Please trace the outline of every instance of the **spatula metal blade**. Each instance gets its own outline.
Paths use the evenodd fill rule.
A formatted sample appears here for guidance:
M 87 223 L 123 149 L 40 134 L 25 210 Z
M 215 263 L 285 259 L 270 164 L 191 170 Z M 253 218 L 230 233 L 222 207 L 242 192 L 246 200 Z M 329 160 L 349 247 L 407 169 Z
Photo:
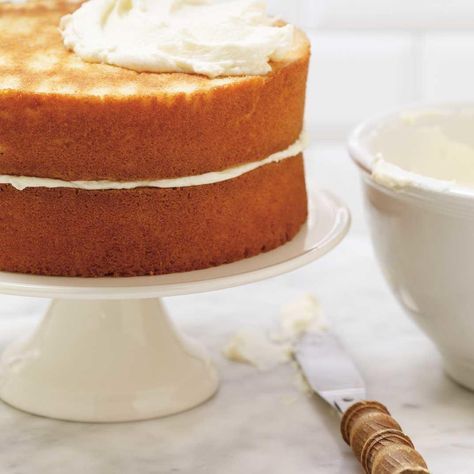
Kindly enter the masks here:
M 310 386 L 317 394 L 342 413 L 354 403 L 366 399 L 366 390 L 364 382 L 352 360 L 344 350 L 337 339 L 328 331 L 306 334 L 297 344 L 295 350 L 295 357 L 303 372 Z

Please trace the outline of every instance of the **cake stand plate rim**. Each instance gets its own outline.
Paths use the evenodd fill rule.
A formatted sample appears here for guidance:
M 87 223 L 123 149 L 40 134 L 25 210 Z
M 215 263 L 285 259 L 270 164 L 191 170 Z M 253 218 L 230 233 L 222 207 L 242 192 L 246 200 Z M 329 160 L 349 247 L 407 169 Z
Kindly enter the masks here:
M 0 272 L 0 293 L 21 296 L 72 299 L 126 299 L 163 297 L 199 293 L 218 290 L 256 282 L 292 271 L 322 257 L 339 244 L 346 235 L 350 227 L 351 218 L 349 210 L 338 198 L 328 191 L 315 191 L 309 195 L 309 212 L 308 221 L 293 240 L 274 250 L 233 263 L 196 271 L 154 276 L 94 278 L 56 277 L 4 272 Z

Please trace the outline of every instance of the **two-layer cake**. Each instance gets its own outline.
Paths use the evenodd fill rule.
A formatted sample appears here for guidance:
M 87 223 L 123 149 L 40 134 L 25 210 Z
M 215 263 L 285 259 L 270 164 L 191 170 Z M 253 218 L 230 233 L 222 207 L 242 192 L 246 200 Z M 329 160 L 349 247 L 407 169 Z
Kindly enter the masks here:
M 264 74 L 224 75 L 215 76 L 184 72 L 146 72 L 95 62 L 67 48 L 58 26 L 63 16 L 78 9 L 81 1 L 37 0 L 21 5 L 0 5 L 0 271 L 88 277 L 144 275 L 188 271 L 231 262 L 276 248 L 294 237 L 307 218 L 307 201 L 302 154 L 302 137 L 306 82 L 310 50 L 306 37 L 295 29 L 292 48 L 283 56 L 269 61 L 270 71 Z M 115 5 L 121 22 L 134 1 L 91 0 Z

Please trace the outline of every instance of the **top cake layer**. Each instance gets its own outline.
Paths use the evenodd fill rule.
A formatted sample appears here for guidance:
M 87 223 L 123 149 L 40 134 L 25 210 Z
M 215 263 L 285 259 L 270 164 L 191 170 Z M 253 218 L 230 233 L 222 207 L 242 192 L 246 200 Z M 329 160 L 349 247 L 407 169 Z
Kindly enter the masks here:
M 211 79 L 203 76 L 174 73 L 167 74 L 141 73 L 107 65 L 86 63 L 64 47 L 58 28 L 60 18 L 78 7 L 80 1 L 39 0 L 23 5 L 0 5 L 0 174 L 22 175 L 72 180 L 116 179 L 121 180 L 173 178 L 223 170 L 241 164 L 256 161 L 287 148 L 296 141 L 302 131 L 307 70 L 310 51 L 309 44 L 303 33 L 297 32 L 296 49 L 283 61 L 272 64 L 272 72 L 265 76 L 230 77 Z

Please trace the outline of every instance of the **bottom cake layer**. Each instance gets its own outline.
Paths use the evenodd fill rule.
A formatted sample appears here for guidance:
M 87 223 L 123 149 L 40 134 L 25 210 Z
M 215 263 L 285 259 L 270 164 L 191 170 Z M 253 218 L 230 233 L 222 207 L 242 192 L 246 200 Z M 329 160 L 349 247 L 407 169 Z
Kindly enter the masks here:
M 60 188 L 30 188 L 20 191 L 8 185 L 0 185 L 0 270 L 44 275 L 98 277 L 103 276 L 129 276 L 162 274 L 195 270 L 232 262 L 276 248 L 294 237 L 307 218 L 307 199 L 302 155 L 265 166 L 234 179 L 215 184 L 171 189 L 141 188 L 130 190 L 114 190 L 94 191 Z

